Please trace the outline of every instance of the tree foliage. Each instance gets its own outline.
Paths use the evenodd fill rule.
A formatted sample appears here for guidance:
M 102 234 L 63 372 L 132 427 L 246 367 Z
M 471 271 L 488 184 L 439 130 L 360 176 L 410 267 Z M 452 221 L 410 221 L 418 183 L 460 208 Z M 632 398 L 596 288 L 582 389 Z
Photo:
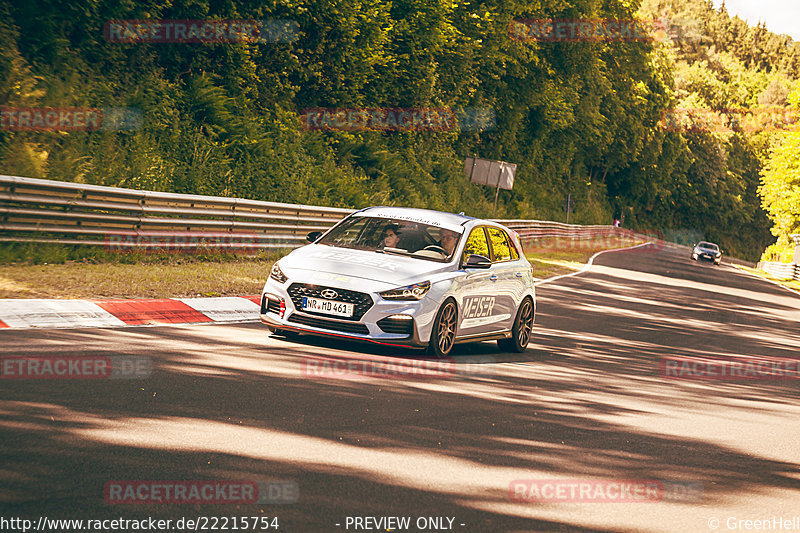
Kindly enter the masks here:
M 604 0 L 394 0 L 272 0 L 268 1 L 152 0 L 145 2 L 98 0 L 31 0 L 0 8 L 0 103 L 9 106 L 123 106 L 142 110 L 143 125 L 133 132 L 0 132 L 0 162 L 4 173 L 167 191 L 247 197 L 266 200 L 357 207 L 374 204 L 409 205 L 491 216 L 495 191 L 469 184 L 462 173 L 463 158 L 472 155 L 518 163 L 514 192 L 502 191 L 497 216 L 563 220 L 563 200 L 568 193 L 577 201 L 571 222 L 603 224 L 624 216 L 626 225 L 663 231 L 690 228 L 720 242 L 727 250 L 753 258 L 769 242 L 768 223 L 756 193 L 761 168 L 772 141 L 755 134 L 726 135 L 666 131 L 658 124 L 667 108 L 685 106 L 709 109 L 784 104 L 800 71 L 798 45 L 761 27 L 753 28 L 700 0 Z M 303 130 L 299 117 L 304 109 L 318 107 L 486 108 L 494 112 L 495 127 L 481 131 L 405 132 Z M 103 38 L 103 24 L 113 19 L 292 20 L 298 24 L 297 39 L 282 42 L 194 44 L 114 43 Z M 515 19 L 632 19 L 639 16 L 669 18 L 669 41 L 525 42 L 511 38 L 508 27 Z
M 763 205 L 773 223 L 772 234 L 778 237 L 777 242 L 765 251 L 762 260 L 790 262 L 794 252 L 794 244 L 789 236 L 800 233 L 800 130 L 796 129 L 785 134 L 773 148 L 763 172 L 762 182 L 759 191 L 763 200 Z M 800 111 L 800 88 L 787 98 L 795 108 Z

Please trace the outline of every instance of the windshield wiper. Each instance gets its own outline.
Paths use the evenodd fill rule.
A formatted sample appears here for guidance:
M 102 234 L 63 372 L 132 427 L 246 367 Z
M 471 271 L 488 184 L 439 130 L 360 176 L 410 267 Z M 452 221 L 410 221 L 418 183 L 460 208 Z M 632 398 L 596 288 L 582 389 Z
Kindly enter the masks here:
M 377 250 L 380 253 L 388 253 L 408 256 L 413 254 L 407 250 L 397 248 L 389 247 L 384 247 L 383 249 Z

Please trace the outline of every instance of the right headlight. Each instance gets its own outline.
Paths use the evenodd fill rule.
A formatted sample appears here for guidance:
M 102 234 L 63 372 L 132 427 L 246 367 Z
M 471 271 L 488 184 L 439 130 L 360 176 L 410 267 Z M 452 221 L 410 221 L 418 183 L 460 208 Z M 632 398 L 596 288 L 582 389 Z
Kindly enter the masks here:
M 280 268 L 277 262 L 273 264 L 270 274 L 270 278 L 282 284 L 288 279 L 283 273 Z
M 382 298 L 393 300 L 421 300 L 429 290 L 431 286 L 430 281 L 424 281 L 424 282 L 394 289 L 382 292 L 379 293 Z

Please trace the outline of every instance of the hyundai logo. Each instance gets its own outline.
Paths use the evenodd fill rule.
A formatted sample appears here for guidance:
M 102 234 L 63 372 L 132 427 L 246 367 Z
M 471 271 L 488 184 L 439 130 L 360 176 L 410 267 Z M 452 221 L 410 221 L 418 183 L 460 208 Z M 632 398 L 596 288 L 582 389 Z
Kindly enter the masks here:
M 330 299 L 335 299 L 338 295 L 338 294 L 335 290 L 329 289 L 324 289 L 320 294 L 323 298 Z

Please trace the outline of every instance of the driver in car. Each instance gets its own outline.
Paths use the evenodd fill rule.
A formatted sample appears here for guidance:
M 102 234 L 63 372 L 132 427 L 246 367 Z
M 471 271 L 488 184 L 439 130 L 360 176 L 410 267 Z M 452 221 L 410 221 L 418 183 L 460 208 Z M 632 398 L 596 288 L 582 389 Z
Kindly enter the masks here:
M 458 241 L 458 233 L 448 230 L 444 229 L 443 228 L 441 238 L 441 247 L 448 253 L 445 255 L 449 256 L 452 254 Z
M 398 227 L 395 225 L 390 225 L 384 229 L 382 233 L 381 242 L 384 247 L 397 248 L 400 241 L 400 238 L 397 233 Z

